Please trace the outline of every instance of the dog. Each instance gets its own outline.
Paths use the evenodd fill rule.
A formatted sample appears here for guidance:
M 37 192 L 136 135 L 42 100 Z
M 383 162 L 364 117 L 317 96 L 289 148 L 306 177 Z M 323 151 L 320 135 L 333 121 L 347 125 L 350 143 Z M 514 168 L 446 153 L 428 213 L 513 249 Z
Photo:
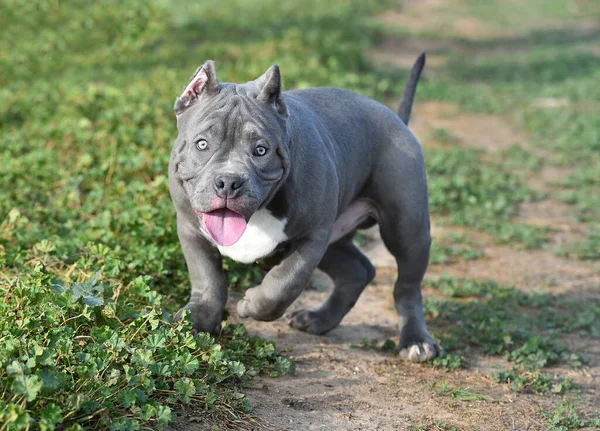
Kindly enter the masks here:
M 237 305 L 238 315 L 268 322 L 280 318 L 307 285 L 314 270 L 318 267 L 332 278 L 334 287 L 328 299 L 316 309 L 298 309 L 287 317 L 292 327 L 315 334 L 324 334 L 337 326 L 375 275 L 375 268 L 352 242 L 355 231 L 378 224 L 384 244 L 397 261 L 398 276 L 394 289 L 394 298 L 399 320 L 399 350 L 402 357 L 419 363 L 440 355 L 440 349 L 427 330 L 422 311 L 421 283 L 427 268 L 431 241 L 426 173 L 421 146 L 407 127 L 416 89 L 425 61 L 423 53 L 415 63 L 405 87 L 397 114 L 378 102 L 348 90 L 325 87 L 283 91 L 280 69 L 275 64 L 256 80 L 242 84 L 218 82 L 213 61 L 207 61 L 197 69 L 175 103 L 178 135 L 173 145 L 169 168 L 170 193 L 177 213 L 177 232 L 191 279 L 191 297 L 182 310 L 190 310 L 194 331 L 218 333 L 228 294 L 227 280 L 222 267 L 222 257 L 226 256 L 238 262 L 249 263 L 268 257 L 274 264 L 259 286 L 248 289 Z

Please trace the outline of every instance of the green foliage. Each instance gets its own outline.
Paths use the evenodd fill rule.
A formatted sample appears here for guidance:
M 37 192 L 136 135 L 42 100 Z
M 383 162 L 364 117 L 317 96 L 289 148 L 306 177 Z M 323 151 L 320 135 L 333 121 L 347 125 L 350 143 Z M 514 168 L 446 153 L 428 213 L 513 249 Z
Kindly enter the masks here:
M 426 297 L 424 304 L 424 313 L 430 317 L 430 325 L 436 329 L 448 351 L 460 355 L 459 349 L 470 348 L 478 348 L 489 354 L 502 356 L 515 364 L 518 369 L 531 371 L 561 362 L 565 362 L 575 366 L 580 366 L 583 358 L 567 351 L 564 345 L 557 341 L 557 333 L 579 330 L 596 331 L 596 306 L 578 302 L 568 302 L 565 298 L 546 294 L 524 293 L 512 287 L 502 286 L 493 281 L 479 281 L 442 276 L 436 280 L 426 280 L 426 285 L 438 290 L 444 297 Z M 581 319 L 572 316 L 582 313 Z M 575 308 L 579 313 L 572 313 Z
M 484 256 L 483 247 L 481 244 L 477 244 L 465 237 L 452 234 L 446 237 L 433 239 L 429 262 L 432 264 L 445 264 L 450 263 L 458 259 L 469 260 L 474 260 Z
M 511 383 L 511 389 L 515 392 L 547 393 L 560 394 L 573 388 L 573 382 L 569 377 L 557 376 L 547 373 L 543 373 L 539 371 L 525 371 L 515 367 L 505 372 L 498 372 L 494 373 L 494 378 L 496 382 L 505 383 Z
M 484 19 L 487 23 L 499 25 L 502 29 L 509 29 L 515 31 L 522 31 L 524 27 L 532 24 L 532 21 L 536 23 L 543 22 L 546 20 L 560 20 L 563 22 L 571 23 L 577 20 L 591 15 L 598 14 L 598 8 L 591 3 L 585 3 L 578 4 L 578 7 L 572 7 L 560 0 L 538 0 L 534 2 L 529 2 L 519 3 L 517 8 L 507 8 L 506 3 L 493 1 L 489 2 L 480 2 L 476 0 L 467 0 L 468 10 L 471 15 L 480 19 Z M 555 41 L 548 36 L 548 44 Z M 561 39 L 558 37 L 556 42 L 560 43 Z
M 393 340 L 389 339 L 386 339 L 380 348 L 384 351 L 394 351 L 396 348 L 397 347 L 395 342 Z
M 466 359 L 463 355 L 455 353 L 449 353 L 435 358 L 431 361 L 431 365 L 442 370 L 446 372 L 452 371 L 458 369 L 466 368 Z
M 576 7 L 563 1 L 509 2 L 468 0 L 458 5 L 433 7 L 434 19 L 421 23 L 416 30 L 402 29 L 402 36 L 409 32 L 428 39 L 431 52 L 448 60 L 447 66 L 429 70 L 429 77 L 419 89 L 419 98 L 456 102 L 466 111 L 487 114 L 501 114 L 505 122 L 519 132 L 529 144 L 526 149 L 514 145 L 503 151 L 478 153 L 479 167 L 473 157 L 465 160 L 461 171 L 457 165 L 443 172 L 443 155 L 450 154 L 453 146 L 485 147 L 480 143 L 460 142 L 452 136 L 452 130 L 435 130 L 432 137 L 439 145 L 439 169 L 428 171 L 430 182 L 437 175 L 443 175 L 443 184 L 430 186 L 434 198 L 433 215 L 444 214 L 444 221 L 488 231 L 496 242 L 519 242 L 530 248 L 544 245 L 549 231 L 514 222 L 513 215 L 520 201 L 535 200 L 538 194 L 520 195 L 528 180 L 544 186 L 545 199 L 561 200 L 571 205 L 573 219 L 583 223 L 582 241 L 564 246 L 556 253 L 573 258 L 597 260 L 600 241 L 598 234 L 600 173 L 599 143 L 600 61 L 594 49 L 600 41 L 599 32 L 587 30 L 582 20 L 600 17 L 598 2 L 579 2 Z M 558 361 L 579 367 L 584 358 L 569 352 L 557 340 L 561 334 L 580 332 L 582 337 L 597 337 L 600 332 L 598 306 L 591 301 L 574 301 L 567 295 L 526 294 L 493 282 L 443 278 L 435 282 L 427 282 L 445 296 L 426 300 L 425 307 L 431 327 L 452 355 L 468 354 L 470 350 L 502 356 L 513 362 L 513 368 L 494 374 L 497 381 L 509 384 L 514 391 L 541 394 L 549 401 L 551 394 L 567 393 L 573 388 L 570 379 L 552 374 L 543 368 Z M 549 429 L 559 430 L 600 426 L 596 418 L 588 419 L 565 401 L 556 410 L 546 414 Z M 505 210 L 494 213 L 499 222 L 491 222 L 484 213 L 475 221 L 460 213 L 469 203 L 459 199 L 470 195 L 475 202 L 493 202 L 493 197 L 513 194 Z M 450 24 L 460 18 L 472 21 L 471 39 L 460 39 L 451 33 L 456 27 L 437 28 L 441 18 Z M 494 192 L 487 198 L 484 188 L 464 186 L 451 177 L 453 172 L 461 172 L 465 177 L 491 185 Z M 431 254 L 435 261 L 452 258 L 434 247 Z M 491 168 L 498 179 L 504 173 L 504 180 L 489 181 L 482 172 Z M 445 208 L 444 195 L 456 198 L 454 208 Z M 424 424 L 416 429 L 438 429 Z M 478 212 L 469 210 L 475 219 Z
M 512 222 L 512 218 L 516 216 L 519 203 L 536 199 L 540 196 L 524 187 L 523 181 L 503 167 L 502 162 L 482 161 L 483 152 L 477 150 L 454 147 L 449 149 L 435 148 L 427 150 L 426 157 L 429 182 L 431 213 L 437 216 L 445 216 L 448 222 L 458 225 L 494 233 L 498 242 L 522 242 L 527 248 L 539 247 L 546 239 L 546 229 Z
M 524 149 L 520 144 L 514 144 L 500 153 L 499 157 L 501 157 L 503 161 L 503 166 L 510 169 L 523 171 L 529 175 L 536 175 L 544 166 L 544 159 L 539 156 L 532 154 L 531 151 Z
M 546 412 L 544 415 L 547 422 L 549 431 L 565 431 L 582 428 L 586 425 L 573 405 L 565 401 L 563 401 L 555 408 L 553 412 Z
M 277 57 L 288 87 L 326 84 L 355 89 L 372 96 L 381 95 L 390 85 L 391 79 L 376 77 L 362 57 L 361 50 L 377 33 L 365 19 L 355 20 L 376 7 L 376 2 L 341 2 L 335 7 L 308 0 L 295 5 L 267 0 L 255 2 L 236 1 L 215 9 L 209 2 L 187 2 L 169 5 L 158 2 L 117 2 L 81 9 L 73 2 L 22 2 L 15 0 L 1 4 L 0 22 L 7 36 L 0 65 L 3 69 L 0 112 L 2 175 L 0 179 L 0 255 L 6 265 L 17 267 L 30 258 L 33 245 L 48 240 L 53 246 L 53 260 L 70 266 L 92 247 L 108 247 L 121 262 L 120 278 L 131 281 L 139 274 L 152 274 L 157 288 L 164 293 L 185 296 L 187 276 L 175 232 L 174 210 L 168 196 L 166 172 L 170 146 L 176 135 L 172 102 L 196 66 L 207 58 L 216 58 L 219 79 L 241 81 L 257 78 Z M 231 283 L 250 284 L 259 277 L 255 270 L 228 262 Z M 43 32 L 30 31 L 43 21 Z
M 557 254 L 563 256 L 576 257 L 583 260 L 596 260 L 600 259 L 600 224 L 596 224 L 591 227 L 591 231 L 582 240 L 561 249 L 556 250 Z
M 435 382 L 430 385 L 435 391 L 437 396 L 450 396 L 451 398 L 459 400 L 464 402 L 468 402 L 484 400 L 490 400 L 491 398 L 486 395 L 472 391 L 471 391 L 469 387 L 450 387 L 448 383 L 444 379 L 440 383 Z
M 172 412 L 179 404 L 192 402 L 231 420 L 242 414 L 244 398 L 238 391 L 239 385 L 258 373 L 275 376 L 293 372 L 293 363 L 276 354 L 275 345 L 256 337 L 249 337 L 242 325 L 225 325 L 219 344 L 207 334 L 191 335 L 191 323 L 184 321 L 174 322 L 162 309 L 163 297 L 149 287 L 149 277 L 139 277 L 126 286 L 101 281 L 99 273 L 84 282 L 62 283 L 39 263 L 27 274 L 0 279 L 0 333 L 3 341 L 0 348 L 0 387 L 4 396 L 0 400 L 0 423 L 8 424 L 6 430 L 33 429 L 51 430 L 61 423 L 61 429 L 77 429 L 78 424 L 87 428 L 136 429 L 143 427 L 162 428 L 174 418 Z

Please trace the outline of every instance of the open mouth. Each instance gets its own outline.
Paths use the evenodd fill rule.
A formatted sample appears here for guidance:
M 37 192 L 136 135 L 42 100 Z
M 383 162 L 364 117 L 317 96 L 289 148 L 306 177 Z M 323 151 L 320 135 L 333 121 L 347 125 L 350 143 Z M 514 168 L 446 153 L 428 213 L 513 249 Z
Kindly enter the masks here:
M 223 208 L 217 210 L 211 211 L 207 213 L 203 213 L 196 210 L 194 211 L 202 218 L 204 228 L 216 244 L 223 246 L 230 246 L 235 244 L 240 239 L 247 227 L 247 223 L 244 216 L 227 208 Z

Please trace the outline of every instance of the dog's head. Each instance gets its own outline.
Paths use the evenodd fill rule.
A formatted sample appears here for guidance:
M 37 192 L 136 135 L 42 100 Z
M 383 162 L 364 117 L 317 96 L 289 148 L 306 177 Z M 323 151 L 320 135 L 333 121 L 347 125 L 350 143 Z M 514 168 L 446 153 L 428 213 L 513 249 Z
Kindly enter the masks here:
M 175 103 L 178 132 L 179 152 L 176 162 L 176 168 L 193 209 L 202 220 L 201 226 L 217 245 L 228 246 L 237 242 L 245 230 L 247 222 L 256 211 L 266 205 L 286 179 L 289 171 L 288 143 L 289 139 L 286 126 L 288 111 L 281 97 L 281 78 L 278 66 L 274 65 L 259 78 L 244 84 L 218 83 L 213 61 L 208 61 L 197 70 Z

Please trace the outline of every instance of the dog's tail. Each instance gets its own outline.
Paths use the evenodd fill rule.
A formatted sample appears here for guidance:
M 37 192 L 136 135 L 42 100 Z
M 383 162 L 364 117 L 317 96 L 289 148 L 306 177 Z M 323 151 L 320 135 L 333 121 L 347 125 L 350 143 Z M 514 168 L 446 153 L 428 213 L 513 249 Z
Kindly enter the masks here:
M 398 111 L 398 116 L 407 126 L 409 121 L 413 102 L 417 86 L 420 76 L 425 64 L 425 54 L 424 52 L 418 57 L 411 70 L 410 76 L 405 86 L 401 99 Z

